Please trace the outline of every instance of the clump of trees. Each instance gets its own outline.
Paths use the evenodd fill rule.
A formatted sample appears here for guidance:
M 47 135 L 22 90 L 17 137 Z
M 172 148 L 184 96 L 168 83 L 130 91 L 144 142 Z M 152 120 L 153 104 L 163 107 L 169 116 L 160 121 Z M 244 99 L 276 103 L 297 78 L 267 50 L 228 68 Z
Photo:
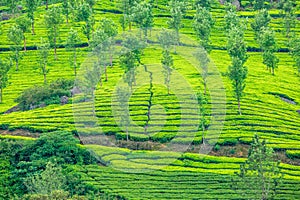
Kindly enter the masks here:
M 6 88 L 9 82 L 8 81 L 8 73 L 10 69 L 11 65 L 11 63 L 5 61 L 0 58 L 0 103 L 4 102 L 3 101 L 3 92 L 4 88 Z

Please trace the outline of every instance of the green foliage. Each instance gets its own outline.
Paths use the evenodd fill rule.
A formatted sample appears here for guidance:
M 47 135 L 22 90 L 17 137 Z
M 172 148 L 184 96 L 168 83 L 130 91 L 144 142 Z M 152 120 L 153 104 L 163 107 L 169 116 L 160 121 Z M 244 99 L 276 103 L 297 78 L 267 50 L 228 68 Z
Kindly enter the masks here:
M 147 1 L 143 1 L 139 3 L 135 3 L 133 7 L 132 8 L 132 21 L 135 22 L 140 29 L 141 32 L 142 30 L 147 41 L 148 31 L 148 30 L 152 28 L 153 26 L 153 17 L 152 8 L 151 4 L 146 2 Z
M 79 65 L 77 59 L 77 46 L 80 42 L 81 44 L 81 40 L 79 36 L 77 31 L 71 28 L 71 29 L 68 35 L 66 42 L 66 46 L 67 50 L 72 52 L 72 54 L 69 58 L 71 66 L 74 70 L 74 74 L 76 77 L 77 73 L 77 68 L 79 68 Z
M 12 65 L 4 61 L 0 58 L 0 103 L 2 103 L 3 99 L 3 89 L 7 87 L 8 83 L 8 73 L 10 69 L 11 66 Z
M 60 97 L 65 96 L 71 97 L 70 89 L 73 87 L 74 82 L 71 80 L 62 79 L 58 79 L 50 84 L 50 85 L 39 86 L 35 86 L 26 90 L 24 90 L 22 94 L 15 101 L 18 103 L 21 110 L 27 110 L 40 106 L 44 104 L 45 105 L 54 104 L 52 103 L 59 104 L 60 102 Z
M 50 44 L 49 43 L 45 41 L 41 38 L 41 42 L 38 47 L 37 50 L 38 50 L 39 66 L 39 67 L 44 78 L 44 84 L 48 83 L 47 82 L 46 74 L 47 75 L 49 71 L 49 69 L 47 67 L 49 52 L 50 48 Z
M 62 168 L 50 162 L 48 162 L 46 166 L 44 171 L 39 174 L 37 174 L 30 176 L 26 178 L 24 183 L 30 193 L 37 194 L 44 194 L 49 195 L 53 192 L 58 190 L 62 190 L 64 186 L 66 181 L 64 175 L 63 177 Z
M 232 82 L 232 86 L 234 91 L 235 97 L 238 103 L 238 107 L 239 113 L 241 116 L 241 112 L 240 101 L 243 95 L 243 91 L 244 91 L 246 85 L 245 82 L 248 72 L 247 67 L 244 66 L 244 64 L 247 60 L 248 58 L 246 45 L 244 41 L 244 32 L 243 27 L 238 25 L 239 24 L 234 25 L 232 24 L 227 36 L 228 38 L 227 50 L 231 58 L 232 62 L 228 69 L 229 73 L 229 77 Z
M 120 58 L 120 66 L 125 70 L 124 79 L 128 84 L 132 90 L 133 83 L 135 83 L 135 71 L 138 66 L 139 66 L 141 57 L 142 51 L 145 46 L 144 45 L 138 38 L 131 34 L 127 34 L 124 39 L 122 43 L 122 47 Z
M 208 10 L 212 9 L 211 8 L 212 0 L 195 0 L 195 6 L 198 7 L 199 6 L 204 8 Z
M 176 0 L 172 0 L 169 2 L 169 6 L 171 17 L 171 18 L 168 22 L 169 28 L 174 29 L 174 30 L 176 34 L 176 38 L 178 39 L 177 43 L 179 44 L 180 40 L 179 34 L 179 30 L 183 27 L 182 20 L 182 19 L 186 13 L 186 3 L 183 1 Z
M 37 9 L 38 6 L 40 2 L 40 0 L 25 0 L 26 7 L 28 11 L 27 13 L 28 17 L 31 21 L 32 29 L 32 34 L 35 34 L 34 27 L 34 22 L 35 20 L 34 13 Z
M 269 24 L 271 20 L 271 16 L 269 14 L 268 10 L 264 9 L 260 10 L 259 10 L 257 14 L 255 16 L 254 20 L 251 24 L 251 26 L 254 32 L 255 32 L 255 37 L 257 41 L 259 39 L 259 35 L 263 28 L 264 26 L 264 28 L 268 27 Z
M 208 66 L 210 62 L 210 60 L 208 56 L 208 54 L 205 49 L 205 48 L 200 47 L 194 55 L 197 59 L 199 63 L 200 66 L 198 66 L 202 69 L 201 74 L 203 82 L 204 88 L 204 95 L 206 95 L 207 89 L 207 84 L 208 70 Z
M 23 17 L 19 17 L 16 21 L 16 23 L 20 30 L 22 30 L 23 34 L 24 45 L 24 49 L 26 52 L 26 40 L 25 33 L 29 31 L 30 29 L 31 20 L 27 17 L 25 16 L 21 16 Z
M 260 43 L 260 45 L 263 51 L 263 62 L 272 73 L 274 76 L 275 69 L 279 67 L 278 66 L 279 60 L 275 54 L 275 53 L 277 50 L 275 38 L 275 34 L 274 33 L 271 29 L 267 28 L 263 28 L 259 37 Z
M 295 63 L 294 65 L 297 69 L 298 71 L 298 75 L 300 75 L 300 38 L 298 38 L 294 37 L 291 41 L 290 46 L 291 53 Z
M 173 68 L 172 70 L 174 64 L 172 55 L 171 55 L 169 50 L 164 50 L 163 52 L 163 56 L 161 61 L 163 69 L 163 73 L 165 78 L 164 82 L 166 86 L 168 91 L 168 96 L 170 93 L 170 85 L 172 72 Z
M 169 50 L 171 46 L 175 44 L 174 41 L 176 41 L 176 36 L 175 32 L 167 29 L 163 29 L 159 34 L 158 36 L 158 40 L 163 49 L 168 50 Z
M 11 56 L 11 59 L 15 62 L 16 66 L 16 71 L 20 70 L 19 69 L 19 62 L 22 58 L 23 57 L 20 52 L 21 48 L 22 50 L 21 43 L 23 39 L 23 33 L 21 29 L 17 26 L 12 26 L 9 31 L 7 36 L 9 40 L 9 41 L 13 43 L 14 44 L 10 46 L 10 48 L 13 53 Z
M 61 21 L 62 23 L 61 13 L 61 9 L 58 7 L 52 7 L 51 9 L 47 10 L 45 17 L 45 21 L 47 29 L 47 33 L 50 45 L 54 48 L 54 51 L 55 59 L 57 59 L 57 44 L 60 31 L 59 30 Z
M 254 191 L 255 199 L 273 199 L 276 195 L 278 187 L 282 180 L 283 175 L 279 169 L 279 165 L 280 161 L 274 161 L 274 152 L 272 148 L 267 147 L 265 141 L 260 141 L 259 136 L 255 135 L 252 142 L 251 147 L 249 151 L 248 158 L 245 163 L 241 164 L 240 170 L 237 174 L 238 178 L 241 182 L 239 182 L 237 189 L 241 190 L 243 196 L 247 197 L 250 191 Z
M 204 8 L 206 7 L 197 6 L 197 8 L 196 13 L 194 17 L 194 22 L 193 26 L 197 36 L 200 41 L 200 44 L 206 51 L 210 51 L 211 47 L 210 49 L 211 42 L 210 41 L 210 37 L 212 26 L 214 25 L 214 21 L 211 14 L 208 9 Z
M 118 104 L 119 104 L 118 107 L 119 108 L 117 112 L 120 117 L 120 121 L 119 122 L 121 127 L 125 129 L 126 134 L 126 138 L 127 142 L 129 140 L 129 136 L 128 127 L 130 126 L 130 122 L 129 107 L 128 103 L 130 95 L 130 91 L 128 91 L 128 88 L 120 87 L 118 87 L 116 92 Z

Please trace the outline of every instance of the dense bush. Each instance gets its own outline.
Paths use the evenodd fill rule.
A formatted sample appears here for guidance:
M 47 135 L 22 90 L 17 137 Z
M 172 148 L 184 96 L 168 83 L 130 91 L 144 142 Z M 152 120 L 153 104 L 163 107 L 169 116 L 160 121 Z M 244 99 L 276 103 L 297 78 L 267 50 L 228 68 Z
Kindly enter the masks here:
M 74 84 L 73 80 L 62 79 L 58 79 L 50 84 L 51 85 L 36 86 L 27 89 L 23 91 L 23 92 L 15 101 L 18 103 L 21 110 L 28 110 L 45 105 L 44 106 L 52 104 L 59 104 L 60 102 L 60 98 L 63 96 L 71 97 L 71 91 L 70 91 Z

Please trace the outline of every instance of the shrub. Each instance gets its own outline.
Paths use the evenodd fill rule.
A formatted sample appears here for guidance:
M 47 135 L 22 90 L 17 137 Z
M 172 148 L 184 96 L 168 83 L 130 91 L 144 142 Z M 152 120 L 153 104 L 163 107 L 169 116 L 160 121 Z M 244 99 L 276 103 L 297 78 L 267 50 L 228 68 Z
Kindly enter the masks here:
M 28 110 L 52 104 L 58 104 L 60 103 L 60 99 L 62 96 L 66 96 L 70 97 L 71 96 L 71 92 L 70 91 L 74 84 L 74 80 L 59 79 L 49 84 L 51 85 L 36 86 L 27 89 L 14 101 L 18 103 L 21 110 Z
M 214 149 L 215 151 L 219 151 L 221 147 L 219 146 L 221 145 L 216 144 L 218 145 L 215 145 Z

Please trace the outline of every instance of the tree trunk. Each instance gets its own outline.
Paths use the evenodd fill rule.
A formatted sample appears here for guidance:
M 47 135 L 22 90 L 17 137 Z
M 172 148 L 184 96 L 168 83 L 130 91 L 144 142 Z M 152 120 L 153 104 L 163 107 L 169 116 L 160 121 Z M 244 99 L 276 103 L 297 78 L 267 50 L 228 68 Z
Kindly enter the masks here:
M 4 89 L 0 88 L 0 103 L 2 103 L 3 98 L 3 94 L 2 96 L 3 93 L 3 90 Z
M 54 55 L 56 61 L 57 59 L 57 48 L 55 44 L 54 51 Z
M 66 18 L 66 23 L 69 24 L 69 17 L 67 13 Z
M 238 107 L 239 115 L 242 115 L 241 111 L 240 100 L 239 98 L 238 101 Z
M 49 0 L 46 0 L 46 10 L 48 10 L 48 3 L 49 5 L 48 1 Z
M 207 85 L 205 80 L 204 82 L 204 95 L 206 95 L 207 91 Z
M 47 82 L 46 73 L 43 74 L 44 78 L 44 83 L 46 86 Z
M 205 138 L 204 134 L 205 130 L 204 124 L 202 121 L 202 144 L 205 145 Z
M 127 124 L 126 126 L 126 140 L 129 141 L 129 136 Z
M 26 38 L 24 34 L 24 51 L 26 52 L 27 51 L 26 46 Z
M 36 35 L 35 34 L 34 21 L 33 22 L 32 20 L 32 35 Z
M 104 67 L 105 75 L 105 81 L 108 81 L 107 68 L 106 64 Z
M 19 69 L 19 64 L 17 60 L 16 62 L 16 71 L 20 70 Z
M 129 22 L 129 31 L 133 30 L 132 29 L 132 24 L 133 23 Z
M 75 47 L 74 58 L 74 73 L 76 78 L 77 72 L 76 70 L 77 66 L 77 58 L 76 49 Z

